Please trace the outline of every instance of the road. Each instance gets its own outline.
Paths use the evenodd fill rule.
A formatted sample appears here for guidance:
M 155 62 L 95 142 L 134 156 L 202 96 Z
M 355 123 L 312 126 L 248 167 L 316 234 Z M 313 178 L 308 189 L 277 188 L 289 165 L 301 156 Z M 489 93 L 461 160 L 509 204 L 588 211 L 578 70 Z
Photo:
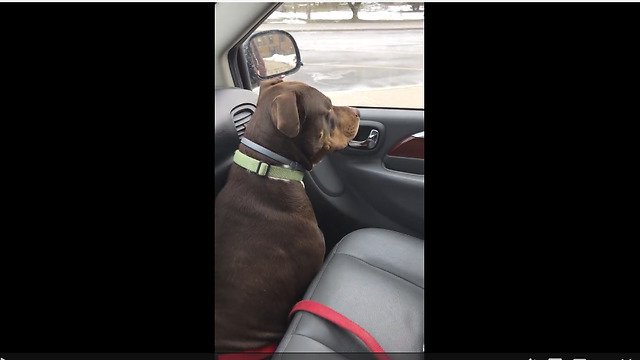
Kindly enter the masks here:
M 299 72 L 286 78 L 290 80 L 298 80 L 309 84 L 324 92 L 347 91 L 366 91 L 370 90 L 412 86 L 423 86 L 424 78 L 423 56 L 424 52 L 424 37 L 422 29 L 400 29 L 396 30 L 334 31 L 290 31 L 300 48 L 303 65 Z

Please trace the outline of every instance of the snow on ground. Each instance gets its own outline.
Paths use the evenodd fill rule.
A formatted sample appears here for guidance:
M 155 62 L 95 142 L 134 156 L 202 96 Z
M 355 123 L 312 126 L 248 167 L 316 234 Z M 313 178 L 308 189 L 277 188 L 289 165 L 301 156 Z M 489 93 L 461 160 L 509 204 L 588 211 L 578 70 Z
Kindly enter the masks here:
M 297 63 L 295 59 L 297 54 L 287 55 L 274 54 L 273 56 L 266 58 L 262 59 L 265 61 L 269 61 L 278 62 L 290 65 L 290 66 L 295 67 Z
M 362 20 L 424 20 L 424 12 L 411 12 L 411 5 L 402 5 L 400 6 L 389 6 L 387 10 L 363 9 L 358 12 L 358 18 Z M 305 9 L 302 6 L 296 13 L 290 12 L 285 13 L 278 11 L 272 13 L 269 19 L 269 23 L 305 24 L 307 17 Z M 348 10 L 342 10 L 338 11 L 318 12 L 311 12 L 311 20 L 350 20 L 352 17 L 352 12 Z

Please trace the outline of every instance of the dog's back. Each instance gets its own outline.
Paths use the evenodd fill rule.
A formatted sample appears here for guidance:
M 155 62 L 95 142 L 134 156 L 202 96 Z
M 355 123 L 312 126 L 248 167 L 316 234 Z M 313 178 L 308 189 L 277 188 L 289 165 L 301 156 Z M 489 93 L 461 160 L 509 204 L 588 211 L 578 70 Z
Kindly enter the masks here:
M 295 303 L 301 299 L 306 288 L 322 264 L 325 249 L 321 232 L 318 228 L 311 205 L 301 184 L 281 181 L 267 181 L 232 165 L 228 182 L 217 197 L 215 207 L 215 350 L 243 350 L 256 349 L 279 340 L 283 337 L 287 327 L 287 315 Z

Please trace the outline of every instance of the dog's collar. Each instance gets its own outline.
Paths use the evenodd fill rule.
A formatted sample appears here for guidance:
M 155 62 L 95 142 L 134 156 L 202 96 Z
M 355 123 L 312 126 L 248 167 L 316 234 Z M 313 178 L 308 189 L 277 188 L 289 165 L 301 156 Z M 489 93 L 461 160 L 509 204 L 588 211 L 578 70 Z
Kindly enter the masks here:
M 256 151 L 272 159 L 290 167 L 295 170 L 301 171 L 305 170 L 300 164 L 296 162 L 286 158 L 258 144 L 245 137 L 241 139 L 241 143 L 255 151 Z
M 303 172 L 282 167 L 268 164 L 253 158 L 240 152 L 239 150 L 236 150 L 233 160 L 238 165 L 260 176 L 266 176 L 279 179 L 299 181 L 301 182 L 304 176 Z

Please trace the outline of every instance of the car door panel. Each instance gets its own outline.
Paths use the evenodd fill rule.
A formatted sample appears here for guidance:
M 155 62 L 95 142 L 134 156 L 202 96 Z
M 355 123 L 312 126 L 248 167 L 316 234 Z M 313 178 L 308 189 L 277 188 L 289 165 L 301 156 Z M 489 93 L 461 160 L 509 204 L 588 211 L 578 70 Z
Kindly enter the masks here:
M 420 132 L 406 138 L 391 148 L 383 160 L 384 164 L 388 169 L 406 172 L 416 174 L 424 174 L 424 132 Z
M 379 132 L 376 145 L 372 148 L 355 148 L 349 147 L 328 156 L 311 171 L 305 180 L 307 191 L 317 209 L 317 215 L 320 223 L 330 227 L 348 222 L 352 228 L 365 227 L 380 227 L 394 230 L 424 238 L 424 149 L 420 153 L 419 145 L 424 145 L 424 140 L 419 134 L 424 131 L 424 110 L 380 109 L 360 108 L 361 118 L 359 133 L 354 140 L 361 141 L 367 138 L 373 128 Z

